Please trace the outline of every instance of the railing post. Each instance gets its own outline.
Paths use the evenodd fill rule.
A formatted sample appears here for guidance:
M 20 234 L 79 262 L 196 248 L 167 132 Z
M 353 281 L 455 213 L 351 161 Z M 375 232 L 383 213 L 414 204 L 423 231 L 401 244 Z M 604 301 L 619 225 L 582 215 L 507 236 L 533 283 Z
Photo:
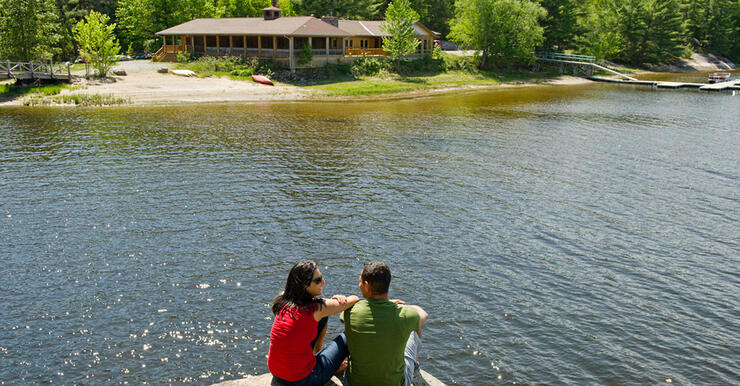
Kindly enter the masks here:
M 11 64 L 9 63 L 11 63 L 8 59 L 7 64 L 8 79 L 9 78 L 11 78 Z
M 54 73 L 53 62 L 54 61 L 50 60 L 50 75 L 51 79 L 55 79 Z

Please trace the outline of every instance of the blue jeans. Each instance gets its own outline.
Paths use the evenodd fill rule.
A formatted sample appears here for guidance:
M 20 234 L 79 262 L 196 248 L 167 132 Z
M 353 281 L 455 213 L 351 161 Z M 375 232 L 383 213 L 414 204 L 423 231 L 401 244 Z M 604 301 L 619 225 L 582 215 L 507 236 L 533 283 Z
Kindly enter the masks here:
M 336 372 L 344 360 L 348 357 L 348 352 L 345 333 L 341 333 L 332 341 L 325 346 L 320 352 L 315 355 L 316 363 L 312 371 L 308 376 L 301 380 L 293 382 L 286 381 L 276 377 L 274 377 L 280 384 L 290 386 L 322 386 L 328 382 Z

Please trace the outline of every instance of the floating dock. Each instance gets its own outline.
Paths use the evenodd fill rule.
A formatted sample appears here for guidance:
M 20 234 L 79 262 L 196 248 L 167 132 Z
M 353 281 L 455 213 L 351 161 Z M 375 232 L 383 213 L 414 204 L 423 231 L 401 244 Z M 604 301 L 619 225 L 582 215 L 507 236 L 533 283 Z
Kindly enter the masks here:
M 660 88 L 674 89 L 687 88 L 691 88 L 706 91 L 740 90 L 740 80 L 733 80 L 726 82 L 711 84 L 702 83 L 682 82 L 656 81 L 626 80 L 610 78 L 596 76 L 592 76 L 587 78 L 594 81 L 613 83 L 636 85 L 643 85 Z

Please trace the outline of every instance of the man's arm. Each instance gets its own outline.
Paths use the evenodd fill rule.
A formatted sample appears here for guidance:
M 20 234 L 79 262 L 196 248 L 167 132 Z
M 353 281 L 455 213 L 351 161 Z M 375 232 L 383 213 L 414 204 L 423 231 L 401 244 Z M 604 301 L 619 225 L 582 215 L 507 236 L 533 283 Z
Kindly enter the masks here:
M 416 305 L 407 305 L 405 301 L 398 299 L 389 300 L 395 303 L 402 307 L 406 308 L 410 308 L 416 311 L 419 315 L 419 325 L 417 331 L 420 338 L 422 335 L 422 328 L 429 316 L 427 312 L 423 310 L 420 306 Z

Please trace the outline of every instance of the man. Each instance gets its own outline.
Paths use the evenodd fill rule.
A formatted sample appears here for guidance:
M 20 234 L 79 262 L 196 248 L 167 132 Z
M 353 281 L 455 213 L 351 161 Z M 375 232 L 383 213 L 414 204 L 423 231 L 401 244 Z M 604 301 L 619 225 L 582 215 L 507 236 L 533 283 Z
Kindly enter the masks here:
M 428 318 L 428 314 L 420 307 L 415 305 L 406 305 L 403 300 L 388 300 L 388 291 L 391 279 L 390 269 L 386 264 L 379 262 L 365 263 L 361 272 L 359 286 L 362 296 L 366 299 L 355 304 L 353 308 L 345 310 L 339 318 L 344 322 L 348 348 L 350 354 L 345 378 L 351 386 L 411 385 L 415 369 L 418 365 L 418 353 L 420 349 L 422 327 Z

